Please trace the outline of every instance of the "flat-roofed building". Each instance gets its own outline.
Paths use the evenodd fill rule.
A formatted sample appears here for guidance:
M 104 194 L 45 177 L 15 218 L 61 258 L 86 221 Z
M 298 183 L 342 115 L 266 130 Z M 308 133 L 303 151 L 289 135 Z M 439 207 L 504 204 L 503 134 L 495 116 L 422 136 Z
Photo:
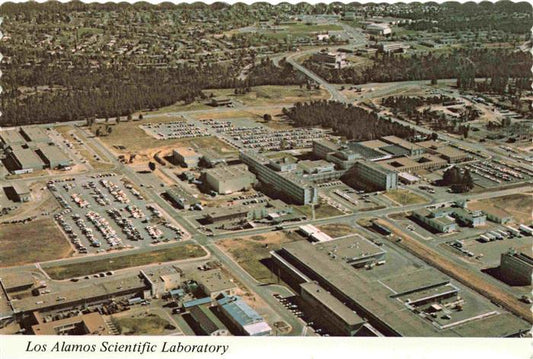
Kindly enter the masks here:
M 437 231 L 443 233 L 448 233 L 456 230 L 457 226 L 454 220 L 449 217 L 446 213 L 433 212 L 425 208 L 413 212 L 413 217 L 418 220 L 424 224 Z
M 271 252 L 273 261 L 272 268 L 279 275 L 293 288 L 299 291 L 300 285 L 307 282 L 315 281 L 348 308 L 354 311 L 378 332 L 372 335 L 398 336 L 433 337 L 491 336 L 498 337 L 512 336 L 530 327 L 529 323 L 501 309 L 485 298 L 470 290 L 452 282 L 446 275 L 419 262 L 406 262 L 404 255 L 394 252 L 388 254 L 393 257 L 384 265 L 374 267 L 370 270 L 355 268 L 347 263 L 340 255 L 334 258 L 326 251 L 306 241 L 298 241 L 284 244 L 280 250 Z M 442 313 L 434 315 L 436 310 Z M 443 319 L 445 312 L 449 314 Z
M 240 334 L 251 336 L 267 336 L 271 334 L 272 329 L 266 322 L 263 317 L 259 314 L 238 296 L 225 296 L 217 301 L 219 307 L 221 312 L 237 329 Z
M 446 166 L 449 164 L 446 160 L 431 154 L 425 154 L 417 158 L 407 157 L 401 157 L 380 161 L 379 160 L 379 164 L 386 168 L 395 172 L 415 172 L 423 170 L 429 170 L 441 168 Z
M 11 172 L 16 174 L 29 173 L 33 172 L 35 170 L 42 169 L 44 168 L 44 164 L 39 157 L 33 150 L 28 148 L 24 148 L 20 146 L 12 146 L 12 151 L 8 155 L 5 162 L 6 166 Z
M 32 326 L 31 329 L 33 335 L 111 335 L 113 334 L 104 321 L 102 316 L 98 313 L 90 313 L 64 319 L 47 322 L 41 322 Z
M 524 285 L 532 285 L 533 265 L 533 259 L 531 255 L 531 248 L 529 248 L 529 254 L 523 253 L 511 248 L 506 252 L 501 254 L 500 271 L 501 276 L 508 284 L 524 286 Z
M 15 200 L 19 202 L 27 202 L 31 200 L 31 192 L 28 186 L 21 182 L 17 182 L 19 183 L 15 183 L 12 187 Z
M 369 161 L 357 161 L 350 170 L 345 173 L 344 177 L 346 183 L 352 186 L 357 186 L 359 183 L 372 188 L 386 191 L 398 189 L 398 177 L 397 173 L 385 167 L 378 163 Z
M 389 25 L 385 24 L 369 23 L 371 24 L 366 25 L 365 31 L 370 34 L 376 35 L 380 35 L 385 36 L 389 35 L 393 32 L 392 31 Z
M 198 305 L 199 306 L 194 306 L 189 309 L 189 313 L 191 317 L 194 321 L 197 328 L 201 333 L 196 333 L 212 336 L 225 336 L 229 335 L 228 330 L 222 325 L 216 319 L 213 315 L 209 315 L 208 309 Z
M 173 150 L 173 159 L 175 163 L 180 164 L 188 168 L 197 168 L 202 155 L 198 153 L 191 148 L 181 147 L 182 148 L 177 148 Z
M 48 145 L 44 144 L 39 146 L 38 145 L 36 152 L 45 164 L 48 167 L 52 169 L 69 167 L 71 164 L 71 160 L 66 156 L 64 152 L 60 150 L 57 146 L 53 145 Z
M 24 271 L 18 272 L 12 272 L 4 274 L 0 278 L 0 282 L 5 291 L 8 293 L 10 293 L 30 289 L 35 283 L 33 278 L 30 272 Z
M 13 130 L 8 130 L 0 131 L 0 142 L 2 146 L 0 147 L 5 148 L 13 146 L 18 146 L 22 145 L 26 143 L 26 141 L 22 136 L 18 130 L 11 129 Z
M 215 191 L 221 194 L 228 194 L 239 191 L 244 191 L 250 189 L 256 182 L 256 178 L 254 174 L 248 171 L 246 165 L 237 165 L 233 166 L 221 166 L 205 170 L 204 173 L 206 183 Z
M 175 288 L 179 286 L 181 282 L 181 277 L 180 273 L 174 267 L 164 266 L 162 267 L 157 267 L 145 269 L 140 271 L 141 277 L 147 282 L 149 289 L 149 296 L 155 298 L 160 298 L 166 294 L 170 292 L 170 290 Z
M 506 224 L 512 221 L 513 217 L 510 213 L 503 209 L 492 207 L 488 208 L 483 208 L 482 210 L 483 212 L 490 221 L 500 224 Z M 484 206 L 479 206 L 482 207 Z
M 220 269 L 211 269 L 213 270 L 201 271 L 194 273 L 193 277 L 205 294 L 209 296 L 214 299 L 222 294 L 230 296 L 235 295 L 237 287 Z
M 320 64 L 326 67 L 337 69 L 341 69 L 346 67 L 347 63 L 346 58 L 346 54 L 339 52 L 322 52 L 322 51 L 313 54 L 311 58 L 312 61 Z
M 386 136 L 381 138 L 382 141 L 399 146 L 403 148 L 408 151 L 410 156 L 418 156 L 423 154 L 425 150 L 424 148 L 412 142 L 410 142 L 396 136 Z
M 310 315 L 310 319 L 314 321 L 333 335 L 338 336 L 354 336 L 366 321 L 345 305 L 339 300 L 315 282 L 307 282 L 300 285 L 301 291 L 301 295 L 306 311 Z
M 478 210 L 476 211 L 472 211 L 467 209 L 461 208 L 454 208 L 451 215 L 459 221 L 468 226 L 473 227 L 477 227 L 486 225 L 486 216 L 483 212 Z
M 321 243 L 317 243 L 315 246 L 317 250 L 325 252 L 333 259 L 339 258 L 348 264 L 355 268 L 359 268 L 369 264 L 375 264 L 384 260 L 386 255 L 385 250 L 363 237 L 357 234 L 350 236 Z
M 318 202 L 318 190 L 314 183 L 305 179 L 302 174 L 298 172 L 296 163 L 278 162 L 270 160 L 256 153 L 249 151 L 240 151 L 240 158 L 248 167 L 250 171 L 256 175 L 258 180 L 262 183 L 269 186 L 285 195 L 289 199 L 299 204 L 309 204 Z
M 27 142 L 42 143 L 47 143 L 51 142 L 51 140 L 49 136 L 39 127 L 22 127 L 20 132 Z

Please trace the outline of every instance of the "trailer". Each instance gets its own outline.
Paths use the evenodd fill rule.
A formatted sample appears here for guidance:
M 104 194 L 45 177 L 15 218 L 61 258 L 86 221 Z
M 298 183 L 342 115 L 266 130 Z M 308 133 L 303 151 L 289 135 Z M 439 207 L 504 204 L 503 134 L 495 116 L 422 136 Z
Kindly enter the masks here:
M 506 228 L 511 235 L 514 236 L 518 236 L 520 235 L 520 231 L 515 228 L 514 228 L 510 226 L 506 226 Z
M 490 234 L 496 238 L 496 239 L 501 240 L 503 239 L 503 236 L 497 232 L 495 231 L 491 231 Z
M 491 240 L 488 236 L 484 235 L 481 235 L 479 238 L 480 241 L 484 243 L 490 242 Z
M 529 236 L 533 235 L 533 229 L 528 226 L 522 224 L 519 226 L 519 230 L 524 234 L 528 236 Z

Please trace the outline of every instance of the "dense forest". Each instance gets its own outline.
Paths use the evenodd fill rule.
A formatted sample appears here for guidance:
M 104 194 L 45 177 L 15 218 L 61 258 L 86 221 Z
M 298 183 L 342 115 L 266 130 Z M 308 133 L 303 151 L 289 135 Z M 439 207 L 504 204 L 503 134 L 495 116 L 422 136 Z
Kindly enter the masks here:
M 403 138 L 413 138 L 416 134 L 415 130 L 395 122 L 380 119 L 378 114 L 359 107 L 355 107 L 351 105 L 346 105 L 338 102 L 322 100 L 303 103 L 296 103 L 295 106 L 289 109 L 283 109 L 284 114 L 297 126 L 308 127 L 312 127 L 321 126 L 325 128 L 330 128 L 337 134 L 344 136 L 349 139 L 358 141 L 371 140 L 384 136 L 393 135 Z
M 526 78 L 531 76 L 530 68 L 533 64 L 533 59 L 529 53 L 498 49 L 458 49 L 446 54 L 436 55 L 430 52 L 424 55 L 415 54 L 408 56 L 397 54 L 378 52 L 373 59 L 373 64 L 365 68 L 349 67 L 342 69 L 329 69 L 311 61 L 306 61 L 305 66 L 322 77 L 329 82 L 359 84 L 370 82 L 384 82 L 445 79 L 454 78 L 463 78 L 462 83 L 464 87 L 468 86 L 473 79 L 482 77 L 495 78 Z
M 277 67 L 271 59 L 262 59 L 260 63 L 252 67 L 246 81 L 249 86 L 272 85 L 297 85 L 306 83 L 306 76 L 303 74 L 293 69 L 292 65 L 285 61 L 285 59 L 280 60 Z

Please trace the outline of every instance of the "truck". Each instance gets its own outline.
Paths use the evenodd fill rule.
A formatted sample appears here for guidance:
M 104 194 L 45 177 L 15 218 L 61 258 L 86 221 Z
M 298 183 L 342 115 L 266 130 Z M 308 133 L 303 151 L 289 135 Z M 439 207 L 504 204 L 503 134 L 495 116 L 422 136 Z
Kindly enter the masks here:
M 506 226 L 506 228 L 511 235 L 514 236 L 518 236 L 520 235 L 520 231 L 515 228 L 514 228 L 510 226 Z
M 480 241 L 484 243 L 490 242 L 491 241 L 490 238 L 489 238 L 485 235 L 481 235 L 479 238 Z

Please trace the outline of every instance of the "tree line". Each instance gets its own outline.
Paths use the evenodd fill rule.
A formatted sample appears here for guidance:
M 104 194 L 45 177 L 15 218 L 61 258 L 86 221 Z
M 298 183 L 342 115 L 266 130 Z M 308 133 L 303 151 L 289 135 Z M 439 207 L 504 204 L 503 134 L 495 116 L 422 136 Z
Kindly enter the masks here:
M 390 135 L 394 135 L 403 138 L 413 138 L 416 134 L 415 130 L 396 122 L 382 118 L 375 112 L 349 104 L 347 105 L 340 102 L 325 100 L 301 103 L 299 102 L 289 109 L 284 108 L 282 111 L 296 126 L 305 127 L 313 127 L 320 126 L 326 128 L 331 128 L 336 134 L 347 137 L 347 139 L 359 141 L 371 140 Z

